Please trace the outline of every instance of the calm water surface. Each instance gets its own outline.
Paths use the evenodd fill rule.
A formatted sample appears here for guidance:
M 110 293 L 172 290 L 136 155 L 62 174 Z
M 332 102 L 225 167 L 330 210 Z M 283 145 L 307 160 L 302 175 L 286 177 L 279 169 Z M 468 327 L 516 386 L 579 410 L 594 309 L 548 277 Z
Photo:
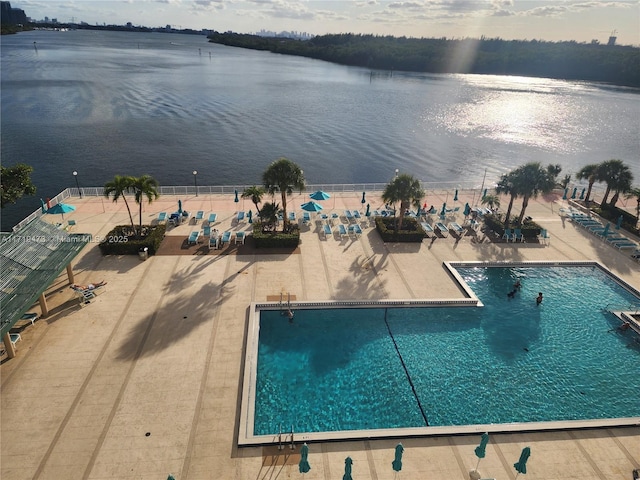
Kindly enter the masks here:
M 2 212 L 4 229 L 39 207 L 38 197 L 53 196 L 66 187 L 75 186 L 71 172 L 78 171 L 82 186 L 102 185 L 116 174 L 152 174 L 164 185 L 191 185 L 194 168 L 200 185 L 254 184 L 271 161 L 283 155 L 300 164 L 309 183 L 357 183 L 388 182 L 397 168 L 425 181 L 480 184 L 486 167 L 488 182 L 518 165 L 531 161 L 560 163 L 568 174 L 589 163 L 617 157 L 629 163 L 636 177 L 640 179 L 639 144 L 640 98 L 637 91 L 588 83 L 517 77 L 376 72 L 319 61 L 209 44 L 204 36 L 81 31 L 38 32 L 1 37 L 1 151 L 3 164 L 8 165 L 22 161 L 34 166 L 38 195 Z

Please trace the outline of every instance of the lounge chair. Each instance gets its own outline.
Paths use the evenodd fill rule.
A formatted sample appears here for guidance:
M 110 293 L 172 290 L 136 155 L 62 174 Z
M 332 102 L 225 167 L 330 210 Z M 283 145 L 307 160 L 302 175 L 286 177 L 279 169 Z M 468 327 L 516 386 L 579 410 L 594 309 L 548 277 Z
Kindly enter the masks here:
M 198 243 L 200 235 L 200 231 L 198 230 L 191 232 L 188 238 L 188 244 L 191 245 L 193 244 L 194 245 Z
M 638 248 L 638 244 L 629 240 L 619 240 L 621 241 L 610 242 L 613 246 L 619 249 L 626 249 L 631 248 L 635 249 Z
M 329 225 L 325 223 L 323 226 L 322 232 L 323 232 L 325 238 L 326 238 L 330 237 L 333 233 L 331 228 L 330 225 Z
M 305 225 L 309 224 L 311 221 L 310 213 L 305 211 L 304 213 L 303 211 L 303 218 L 302 220 Z
M 511 230 L 510 228 L 506 228 L 503 234 L 502 239 L 507 239 L 505 240 L 509 241 L 511 240 L 513 235 Z
M 204 237 L 210 237 L 211 235 L 211 227 L 209 226 L 205 226 L 203 227 L 203 231 L 202 233 Z
M 349 232 L 351 232 L 357 237 L 361 235 L 362 233 L 362 231 L 360 225 L 356 224 L 354 224 L 349 226 Z
M 214 249 L 218 249 L 220 246 L 220 237 L 217 235 L 213 235 L 215 236 L 210 236 L 209 239 L 208 246 L 209 250 Z
M 71 230 L 72 228 L 76 226 L 76 221 L 74 220 L 68 220 L 67 225 L 67 230 Z
M 353 216 L 356 221 L 362 218 L 362 216 L 358 210 L 354 210 L 351 212 Z
M 39 318 L 39 314 L 33 312 L 29 312 L 24 314 L 23 314 L 18 322 L 16 322 L 16 325 L 21 324 L 18 326 L 24 326 L 28 325 L 29 321 L 33 326 L 35 321 Z
M 217 218 L 217 214 L 213 213 L 211 213 L 208 218 L 209 225 L 210 224 L 212 224 L 216 222 Z
M 237 231 L 235 235 L 235 244 L 244 244 L 245 239 L 245 235 L 246 236 L 244 231 Z
M 331 215 L 331 222 L 335 221 L 333 220 L 337 220 L 339 219 L 339 215 L 335 212 L 334 211 Z
M 344 215 L 347 221 L 350 222 L 354 219 L 352 212 L 349 210 L 345 210 L 344 213 Z
M 550 236 L 547 230 L 548 229 L 541 229 L 538 238 L 540 242 L 548 245 L 549 243 L 550 245 Z
M 245 212 L 243 211 L 239 211 L 237 214 L 237 221 L 239 224 L 242 220 L 243 222 L 245 217 Z
M 519 240 L 520 242 L 524 242 L 524 236 L 520 228 L 516 228 L 514 231 L 512 241 L 515 242 Z
M 15 348 L 16 343 L 21 340 L 21 337 L 19 333 L 10 333 L 10 339 L 11 343 Z
M 448 228 L 441 222 L 437 222 L 436 225 L 436 230 L 440 232 L 443 236 L 448 236 Z
M 427 237 L 431 236 L 434 232 L 433 227 L 429 224 L 425 222 L 423 222 L 419 225 L 421 225 L 427 236 Z
M 160 224 L 166 222 L 167 218 L 167 213 L 165 212 L 160 212 L 158 215 L 157 222 Z
M 343 224 L 338 224 L 338 231 L 341 237 L 345 237 L 349 235 L 348 234 L 347 230 Z
M 374 210 L 371 212 L 371 216 L 374 217 L 381 216 L 381 214 L 378 210 Z
M 288 212 L 288 218 L 289 222 L 293 222 L 292 223 L 296 221 L 296 216 L 295 212 Z
M 452 212 L 454 215 L 458 212 L 460 211 L 460 207 L 456 207 L 454 208 L 453 208 Z
M 461 226 L 456 222 L 450 222 L 448 226 L 449 229 L 454 231 L 457 235 L 462 236 L 464 232 L 464 228 Z
M 231 238 L 231 232 L 229 231 L 225 231 L 222 235 L 221 239 L 220 240 L 222 246 L 224 246 L 226 244 L 230 244 Z
M 194 219 L 194 223 L 196 224 L 201 220 L 203 220 L 204 216 L 204 211 L 197 211 L 195 216 Z

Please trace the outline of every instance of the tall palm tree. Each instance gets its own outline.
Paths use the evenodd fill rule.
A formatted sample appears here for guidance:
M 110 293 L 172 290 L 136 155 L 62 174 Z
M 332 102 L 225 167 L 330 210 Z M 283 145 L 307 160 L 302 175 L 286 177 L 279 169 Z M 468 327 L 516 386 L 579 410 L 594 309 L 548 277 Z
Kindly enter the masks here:
M 305 182 L 303 173 L 299 166 L 287 158 L 282 157 L 272 163 L 263 174 L 263 183 L 269 194 L 273 195 L 277 192 L 281 192 L 281 197 L 283 216 L 283 231 L 288 231 L 287 206 L 287 195 L 291 195 L 294 189 L 299 190 L 301 193 L 305 186 Z
M 531 198 L 536 198 L 539 193 L 548 193 L 556 186 L 556 178 L 559 173 L 557 166 L 552 165 L 548 165 L 546 169 L 542 167 L 539 162 L 533 162 L 524 165 L 517 169 L 519 179 L 517 182 L 520 186 L 520 194 L 523 198 L 522 208 L 518 220 L 518 224 L 522 224 L 528 203 Z
M 606 161 L 601 164 L 598 170 L 598 175 L 601 180 L 606 182 L 607 186 L 601 205 L 606 204 L 609 195 L 612 189 L 615 192 L 609 205 L 614 206 L 619 197 L 620 193 L 624 193 L 630 189 L 633 181 L 633 176 L 628 166 L 618 159 L 612 159 Z
M 587 205 L 589 201 L 593 185 L 597 181 L 599 181 L 598 174 L 599 168 L 599 164 L 588 164 L 581 168 L 576 174 L 576 178 L 579 180 L 588 180 L 588 187 L 586 195 L 584 200 Z
M 504 227 L 508 228 L 511 211 L 515 200 L 519 194 L 517 186 L 514 182 L 515 176 L 513 172 L 508 172 L 510 173 L 503 174 L 500 179 L 497 183 L 495 190 L 497 195 L 509 195 L 510 199 L 505 215 L 504 223 Z
M 254 186 L 249 187 L 244 190 L 242 194 L 242 198 L 250 198 L 255 205 L 258 215 L 260 214 L 260 210 L 258 204 L 262 201 L 262 197 L 265 193 L 265 191 L 262 187 Z
M 420 207 L 421 201 L 425 194 L 422 188 L 419 180 L 415 179 L 412 175 L 404 174 L 400 174 L 393 179 L 385 188 L 382 195 L 382 200 L 386 203 L 395 204 L 400 202 L 400 213 L 396 220 L 394 228 L 396 232 L 402 228 L 405 212 L 411 205 L 415 205 L 416 209 Z
M 126 176 L 116 175 L 113 180 L 106 183 L 104 187 L 104 196 L 107 198 L 113 197 L 113 202 L 117 202 L 121 197 L 123 199 L 129 215 L 132 229 L 135 235 L 135 227 L 131 211 L 126 198 L 126 193 L 131 193 L 134 178 L 130 176 Z
M 139 206 L 139 224 L 140 226 L 139 235 L 142 236 L 142 209 L 144 198 L 145 196 L 150 204 L 151 202 L 160 196 L 157 190 L 159 184 L 157 180 L 147 174 L 140 177 L 134 178 L 131 187 L 134 193 L 134 197 Z
M 635 188 L 631 188 L 626 194 L 624 198 L 629 199 L 635 198 L 636 202 L 636 225 L 640 220 L 640 187 L 633 187 Z

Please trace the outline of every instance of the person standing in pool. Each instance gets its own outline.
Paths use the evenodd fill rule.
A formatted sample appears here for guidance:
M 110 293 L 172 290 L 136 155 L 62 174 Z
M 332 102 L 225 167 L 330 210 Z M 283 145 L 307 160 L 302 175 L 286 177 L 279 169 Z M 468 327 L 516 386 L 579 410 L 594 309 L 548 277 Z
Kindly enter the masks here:
M 541 304 L 543 300 L 543 296 L 542 292 L 539 292 L 538 297 L 536 299 L 536 305 L 540 305 Z

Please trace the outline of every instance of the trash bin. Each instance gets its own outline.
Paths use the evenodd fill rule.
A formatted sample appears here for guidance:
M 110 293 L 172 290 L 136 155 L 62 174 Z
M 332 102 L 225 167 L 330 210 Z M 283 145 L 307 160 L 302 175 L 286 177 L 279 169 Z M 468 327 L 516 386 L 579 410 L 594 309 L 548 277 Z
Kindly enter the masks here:
M 139 257 L 141 261 L 145 261 L 148 257 L 148 247 L 144 247 L 139 250 Z

